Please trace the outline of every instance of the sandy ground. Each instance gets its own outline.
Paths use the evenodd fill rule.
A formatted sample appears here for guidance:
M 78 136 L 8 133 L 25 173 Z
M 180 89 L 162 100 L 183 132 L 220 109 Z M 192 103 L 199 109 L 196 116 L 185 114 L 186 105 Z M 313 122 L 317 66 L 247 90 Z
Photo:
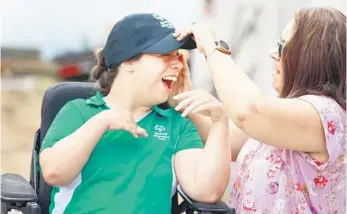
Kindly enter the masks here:
M 48 86 L 57 81 L 49 77 L 36 77 L 34 87 L 30 89 L 16 90 L 7 90 L 6 88 L 2 88 L 1 93 L 1 173 L 5 173 L 9 172 L 13 173 L 17 173 L 28 179 L 30 174 L 30 161 L 34 138 L 35 131 L 38 129 L 40 122 L 40 114 L 42 98 L 45 90 Z
M 34 135 L 40 124 L 40 118 L 41 104 L 44 92 L 48 86 L 56 82 L 57 80 L 51 77 L 41 77 L 33 76 L 32 87 L 27 88 L 20 84 L 20 81 L 15 83 L 19 85 L 13 85 L 12 82 L 7 82 L 3 79 L 1 79 L 1 173 L 16 173 L 22 175 L 25 179 L 29 180 L 30 173 L 31 155 L 34 139 Z M 11 214 L 20 213 L 12 210 Z

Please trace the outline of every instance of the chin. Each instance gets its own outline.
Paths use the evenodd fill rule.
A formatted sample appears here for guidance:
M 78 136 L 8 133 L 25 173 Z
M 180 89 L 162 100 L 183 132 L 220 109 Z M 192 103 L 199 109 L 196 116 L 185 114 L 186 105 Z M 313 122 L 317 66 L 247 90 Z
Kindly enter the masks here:
M 281 87 L 281 85 L 280 81 L 276 80 L 273 80 L 272 85 L 274 89 L 275 89 L 278 93 Z
M 277 85 L 273 84 L 273 87 L 275 91 L 276 91 L 279 95 L 281 91 L 281 87 Z
M 156 105 L 158 105 L 164 103 L 168 101 L 168 96 L 163 96 L 165 97 L 156 97 L 153 99 L 152 100 L 153 106 Z
M 165 97 L 164 96 L 161 100 L 160 98 L 160 103 L 158 104 L 160 104 L 164 103 L 168 101 L 168 96 Z

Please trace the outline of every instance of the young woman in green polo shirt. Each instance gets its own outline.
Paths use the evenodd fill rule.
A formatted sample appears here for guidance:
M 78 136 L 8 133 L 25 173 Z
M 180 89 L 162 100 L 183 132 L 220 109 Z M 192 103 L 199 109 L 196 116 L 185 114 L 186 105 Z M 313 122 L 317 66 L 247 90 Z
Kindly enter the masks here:
M 175 30 L 167 20 L 155 14 L 136 14 L 125 17 L 114 26 L 103 49 L 98 53 L 98 63 L 92 75 L 100 87 L 100 92 L 87 100 L 79 99 L 68 102 L 59 112 L 50 127 L 44 140 L 40 154 L 40 167 L 45 181 L 53 187 L 51 195 L 50 213 L 94 213 L 151 214 L 156 213 L 167 214 L 171 213 L 171 204 L 172 188 L 177 181 L 191 198 L 203 202 L 215 202 L 222 197 L 229 181 L 231 158 L 231 150 L 228 141 L 228 119 L 220 103 L 214 99 L 207 100 L 209 110 L 201 112 L 210 117 L 213 124 L 204 146 L 196 128 L 190 120 L 183 117 L 173 109 L 162 109 L 157 106 L 167 101 L 179 74 L 183 68 L 185 61 L 178 53 L 177 49 L 192 49 L 196 47 L 194 41 L 190 38 L 178 42 L 172 35 Z

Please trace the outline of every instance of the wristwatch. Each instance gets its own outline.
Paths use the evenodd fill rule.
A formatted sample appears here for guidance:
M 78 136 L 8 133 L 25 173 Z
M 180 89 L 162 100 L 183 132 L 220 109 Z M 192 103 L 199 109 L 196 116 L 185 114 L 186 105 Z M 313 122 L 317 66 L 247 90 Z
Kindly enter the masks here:
M 212 52 L 216 50 L 221 52 L 222 53 L 229 55 L 231 55 L 231 51 L 230 48 L 226 42 L 222 40 L 218 40 L 220 41 L 215 41 L 215 45 L 214 49 L 213 49 L 207 53 L 205 55 L 206 59 L 208 55 Z

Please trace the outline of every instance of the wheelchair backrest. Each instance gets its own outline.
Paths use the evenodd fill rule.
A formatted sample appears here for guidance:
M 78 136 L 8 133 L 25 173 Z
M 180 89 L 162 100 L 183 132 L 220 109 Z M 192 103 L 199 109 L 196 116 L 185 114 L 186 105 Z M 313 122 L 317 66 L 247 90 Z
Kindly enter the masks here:
M 41 144 L 49 128 L 55 117 L 61 108 L 69 101 L 79 98 L 85 99 L 90 97 L 94 95 L 96 91 L 96 86 L 94 83 L 74 82 L 63 82 L 54 85 L 48 88 L 45 93 L 43 99 L 41 109 L 41 123 L 38 138 L 35 143 L 35 149 L 38 153 L 41 147 Z M 38 173 L 37 179 L 38 179 L 37 185 L 38 203 L 40 204 L 42 213 L 48 213 L 48 209 L 50 200 L 51 187 L 44 182 L 41 172 L 31 172 L 34 173 Z M 32 180 L 31 183 L 35 183 Z

